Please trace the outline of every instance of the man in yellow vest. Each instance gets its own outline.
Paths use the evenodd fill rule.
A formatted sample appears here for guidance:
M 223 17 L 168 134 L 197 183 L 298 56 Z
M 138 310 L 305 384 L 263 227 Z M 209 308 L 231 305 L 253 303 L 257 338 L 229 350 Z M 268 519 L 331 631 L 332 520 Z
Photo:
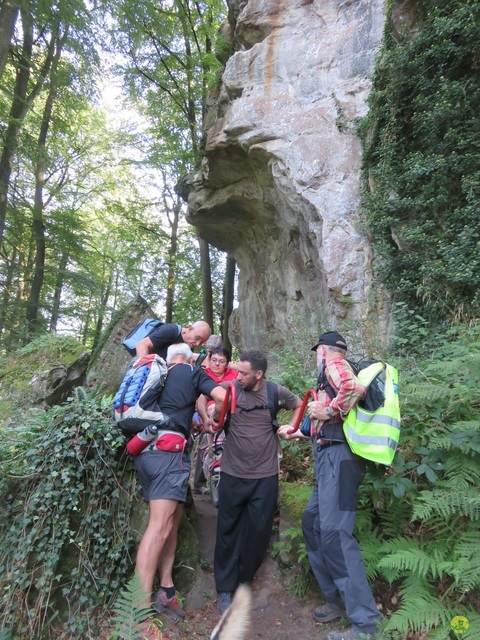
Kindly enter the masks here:
M 329 632 L 327 640 L 355 640 L 373 637 L 378 630 L 381 619 L 368 583 L 358 543 L 353 534 L 358 502 L 358 490 L 365 473 L 365 460 L 351 452 L 343 432 L 343 421 L 351 409 L 367 390 L 358 380 L 346 359 L 347 344 L 341 335 L 333 331 L 322 334 L 312 350 L 316 351 L 320 374 L 318 400 L 308 403 L 308 413 L 311 419 L 310 436 L 313 444 L 315 463 L 315 485 L 302 519 L 303 534 L 311 567 L 325 598 L 325 604 L 314 611 L 315 620 L 323 623 L 346 616 L 353 625 L 347 630 Z M 303 437 L 299 429 L 291 435 L 287 427 L 282 427 L 277 434 L 286 439 Z

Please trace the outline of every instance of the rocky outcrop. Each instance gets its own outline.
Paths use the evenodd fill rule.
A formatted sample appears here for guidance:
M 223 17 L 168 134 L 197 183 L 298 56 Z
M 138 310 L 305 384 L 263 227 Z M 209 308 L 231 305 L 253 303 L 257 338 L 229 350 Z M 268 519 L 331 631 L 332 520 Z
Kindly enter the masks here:
M 223 74 L 217 100 L 207 119 L 206 152 L 200 171 L 188 181 L 189 220 L 198 228 L 201 236 L 235 258 L 239 267 L 238 302 L 230 331 L 232 342 L 240 347 L 258 347 L 270 350 L 282 345 L 300 323 L 311 333 L 331 327 L 362 326 L 361 341 L 369 341 L 369 329 L 376 334 L 387 318 L 385 297 L 372 287 L 372 251 L 362 225 L 360 213 L 361 146 L 356 128 L 367 110 L 366 101 L 383 32 L 385 0 L 244 0 L 230 3 L 231 27 L 236 52 L 229 58 Z
M 87 387 L 97 393 L 108 394 L 116 391 L 123 377 L 132 358 L 122 345 L 122 341 L 130 330 L 147 317 L 157 317 L 145 299 L 138 295 L 135 299 L 114 318 L 104 333 L 102 343 L 97 348 L 92 356 L 87 375 Z
M 81 386 L 85 383 L 87 367 L 90 355 L 85 351 L 72 364 L 58 363 L 51 368 L 40 372 L 32 377 L 29 383 L 29 396 L 33 406 L 45 403 L 47 406 L 59 405 L 66 401 L 71 394 L 74 388 Z

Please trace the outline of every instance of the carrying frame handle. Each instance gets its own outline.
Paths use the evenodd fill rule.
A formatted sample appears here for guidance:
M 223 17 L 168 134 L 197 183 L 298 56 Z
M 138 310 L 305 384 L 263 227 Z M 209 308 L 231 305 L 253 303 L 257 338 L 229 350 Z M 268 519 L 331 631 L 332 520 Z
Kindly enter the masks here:
M 300 412 L 296 422 L 294 426 L 290 429 L 288 433 L 292 434 L 299 429 L 302 420 L 308 403 L 310 400 L 317 401 L 318 397 L 316 390 L 312 389 L 308 389 L 305 393 L 302 403 Z

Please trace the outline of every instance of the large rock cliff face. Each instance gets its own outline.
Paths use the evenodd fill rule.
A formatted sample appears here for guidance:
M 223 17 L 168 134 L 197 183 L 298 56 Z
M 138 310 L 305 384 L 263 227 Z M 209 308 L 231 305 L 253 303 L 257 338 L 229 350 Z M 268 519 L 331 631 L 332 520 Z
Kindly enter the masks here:
M 239 267 L 238 304 L 231 327 L 232 342 L 240 347 L 271 349 L 282 345 L 300 321 L 311 332 L 362 323 L 362 340 L 369 342 L 369 328 L 378 331 L 378 317 L 386 318 L 385 302 L 372 286 L 371 267 L 372 253 L 360 220 L 360 185 L 361 145 L 355 129 L 367 110 L 366 102 L 383 31 L 385 12 L 385 0 L 240 0 L 230 2 L 231 31 L 236 52 L 228 60 L 222 78 L 218 99 L 208 115 L 205 159 L 199 173 L 190 180 L 189 218 L 206 240 L 235 257 Z

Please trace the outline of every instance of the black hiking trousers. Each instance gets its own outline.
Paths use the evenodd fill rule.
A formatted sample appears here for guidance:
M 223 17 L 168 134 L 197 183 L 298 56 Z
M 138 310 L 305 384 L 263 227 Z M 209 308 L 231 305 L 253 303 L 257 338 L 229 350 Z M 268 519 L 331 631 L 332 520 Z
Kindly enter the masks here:
M 278 489 L 278 475 L 260 479 L 246 479 L 238 478 L 222 472 L 219 488 L 219 499 L 216 542 L 214 560 L 214 572 L 217 592 L 234 592 L 240 583 L 251 583 L 265 556 L 271 537 L 274 517 L 277 509 Z

